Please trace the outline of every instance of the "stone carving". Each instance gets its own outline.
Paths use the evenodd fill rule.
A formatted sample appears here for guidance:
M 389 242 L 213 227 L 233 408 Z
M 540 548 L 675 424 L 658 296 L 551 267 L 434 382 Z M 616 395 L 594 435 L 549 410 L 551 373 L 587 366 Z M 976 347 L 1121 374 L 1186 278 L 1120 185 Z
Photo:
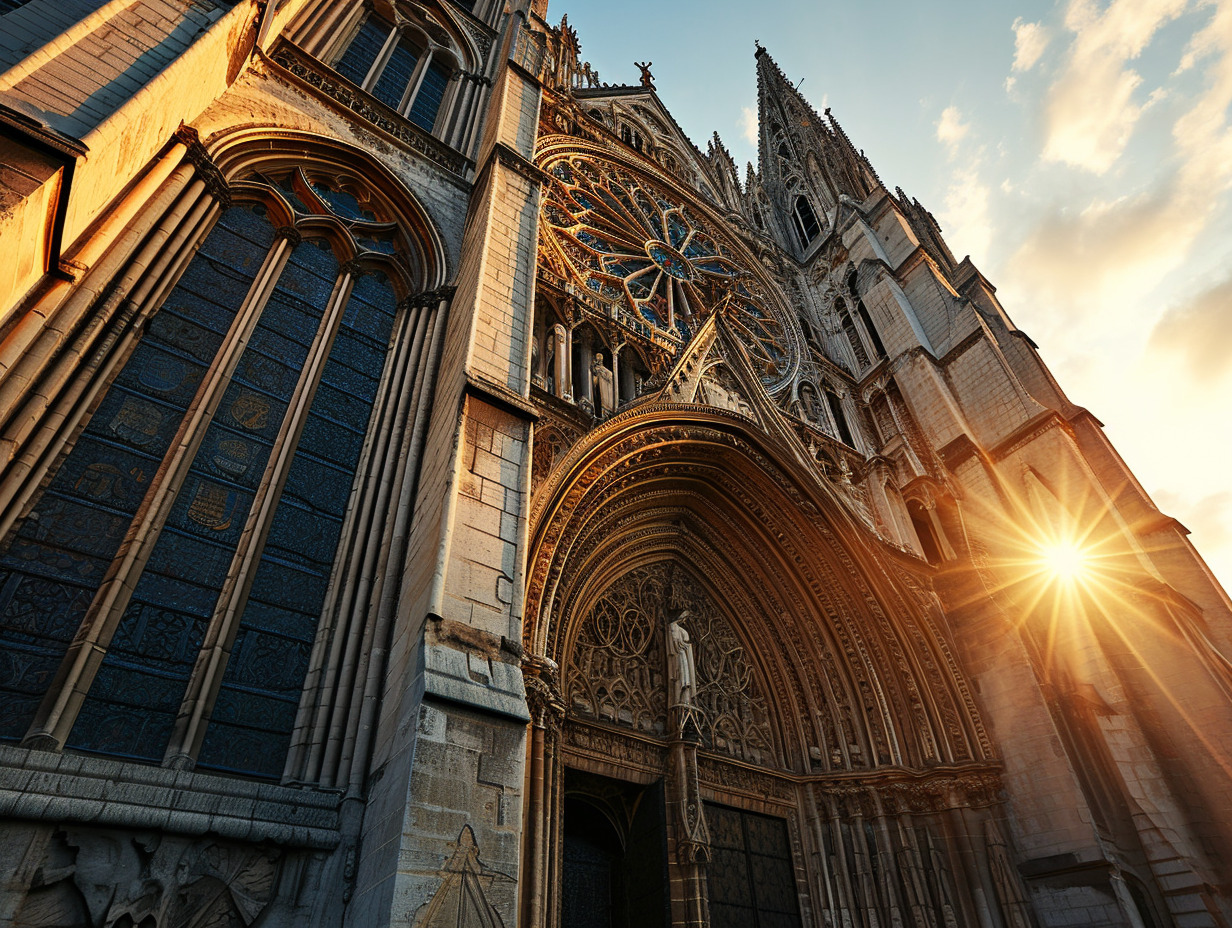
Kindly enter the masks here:
M 435 893 L 417 912 L 412 928 L 504 928 L 504 922 L 487 897 L 494 882 L 516 882 L 512 877 L 487 867 L 479 860 L 479 848 L 470 824 L 463 826 L 455 846 L 455 851 L 440 872 L 442 883 Z
M 688 633 L 682 622 L 690 617 L 689 610 L 680 610 L 672 617 L 668 628 L 669 664 L 669 674 L 673 685 L 671 707 L 692 707 L 696 686 L 696 670 L 693 649 Z
M 278 849 L 246 847 L 146 833 L 107 833 L 67 830 L 56 833 L 47 845 L 45 859 L 14 922 L 15 928 L 55 925 L 77 925 L 104 928 L 127 925 L 148 928 L 226 928 L 254 923 L 272 899 L 281 853 Z
M 649 734 L 662 735 L 667 731 L 666 695 L 662 656 L 665 647 L 662 623 L 652 618 L 666 600 L 666 576 L 662 565 L 650 569 L 631 572 L 611 587 L 599 600 L 583 623 L 569 660 L 568 709 L 574 714 L 634 728 Z
M 468 159 L 361 91 L 354 90 L 348 82 L 335 76 L 293 45 L 283 42 L 274 53 L 272 60 L 300 81 L 381 129 L 442 168 L 459 175 L 464 174 L 469 165 Z
M 594 359 L 594 389 L 597 402 L 597 413 L 601 416 L 607 416 L 616 410 L 616 391 L 615 378 L 612 371 L 605 365 L 603 352 L 596 352 Z

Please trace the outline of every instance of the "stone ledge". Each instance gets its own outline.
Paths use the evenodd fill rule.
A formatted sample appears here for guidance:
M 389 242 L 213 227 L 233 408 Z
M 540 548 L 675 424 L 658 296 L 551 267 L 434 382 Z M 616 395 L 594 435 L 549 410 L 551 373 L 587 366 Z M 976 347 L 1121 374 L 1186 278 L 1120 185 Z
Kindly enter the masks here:
M 0 818 L 158 830 L 193 836 L 208 834 L 246 842 L 270 842 L 281 846 L 331 849 L 339 843 L 341 793 L 295 788 L 203 773 L 179 771 L 106 758 L 33 750 L 10 745 L 0 745 Z

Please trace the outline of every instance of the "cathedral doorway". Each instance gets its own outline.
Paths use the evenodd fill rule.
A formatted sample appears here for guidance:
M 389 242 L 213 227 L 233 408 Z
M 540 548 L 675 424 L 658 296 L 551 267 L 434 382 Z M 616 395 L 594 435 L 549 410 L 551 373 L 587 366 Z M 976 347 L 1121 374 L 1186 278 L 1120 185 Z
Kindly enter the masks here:
M 667 925 L 670 916 L 666 848 L 666 821 L 662 780 L 644 787 L 566 768 L 563 812 L 561 904 L 563 925 L 579 928 L 650 928 Z

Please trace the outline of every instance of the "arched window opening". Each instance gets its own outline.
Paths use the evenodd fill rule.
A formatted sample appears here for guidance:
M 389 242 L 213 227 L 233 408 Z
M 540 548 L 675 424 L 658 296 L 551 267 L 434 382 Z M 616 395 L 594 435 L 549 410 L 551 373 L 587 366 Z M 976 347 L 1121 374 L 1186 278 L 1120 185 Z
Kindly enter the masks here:
M 820 233 L 820 226 L 812 207 L 808 200 L 805 196 L 801 195 L 796 198 L 793 209 L 793 215 L 796 231 L 802 247 L 806 248 Z
M 887 353 L 869 313 L 861 300 L 856 303 L 857 312 L 866 332 L 872 343 L 876 357 L 880 359 L 887 357 Z
M 934 565 L 939 565 L 943 560 L 941 548 L 935 533 L 929 513 L 922 502 L 916 499 L 907 500 L 907 507 L 910 518 L 921 548 L 928 563 Z
M 852 435 L 845 416 L 840 398 L 832 389 L 827 388 L 825 392 L 828 406 L 837 429 L 840 440 L 851 447 L 855 446 Z
M 870 366 L 871 362 L 859 333 L 845 303 L 841 298 L 835 301 L 835 308 L 840 318 L 841 325 L 848 343 L 851 348 L 858 366 L 857 373 Z
M 339 73 L 426 131 L 432 131 L 454 68 L 442 50 L 431 45 L 421 34 L 404 27 L 396 27 L 374 14 L 366 17 L 333 65 Z
M 223 213 L 120 371 L 93 416 L 0 560 L 0 649 L 24 660 L 0 665 L 0 739 L 23 737 L 42 703 L 79 628 L 90 633 L 93 661 L 71 685 L 84 696 L 64 742 L 69 748 L 148 761 L 179 755 L 202 767 L 269 778 L 281 775 L 352 492 L 405 295 L 415 282 L 405 269 L 423 265 L 392 216 L 355 181 L 308 175 L 299 167 L 233 184 L 237 204 Z

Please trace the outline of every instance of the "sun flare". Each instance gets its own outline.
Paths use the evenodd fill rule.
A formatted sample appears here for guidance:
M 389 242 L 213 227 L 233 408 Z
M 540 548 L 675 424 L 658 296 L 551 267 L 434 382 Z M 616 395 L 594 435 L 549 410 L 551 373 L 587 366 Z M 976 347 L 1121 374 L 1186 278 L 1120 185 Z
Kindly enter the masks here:
M 1088 551 L 1081 545 L 1071 540 L 1064 540 L 1050 543 L 1040 548 L 1040 559 L 1041 565 L 1053 579 L 1063 582 L 1075 582 L 1081 579 L 1088 573 L 1090 566 L 1090 556 Z

